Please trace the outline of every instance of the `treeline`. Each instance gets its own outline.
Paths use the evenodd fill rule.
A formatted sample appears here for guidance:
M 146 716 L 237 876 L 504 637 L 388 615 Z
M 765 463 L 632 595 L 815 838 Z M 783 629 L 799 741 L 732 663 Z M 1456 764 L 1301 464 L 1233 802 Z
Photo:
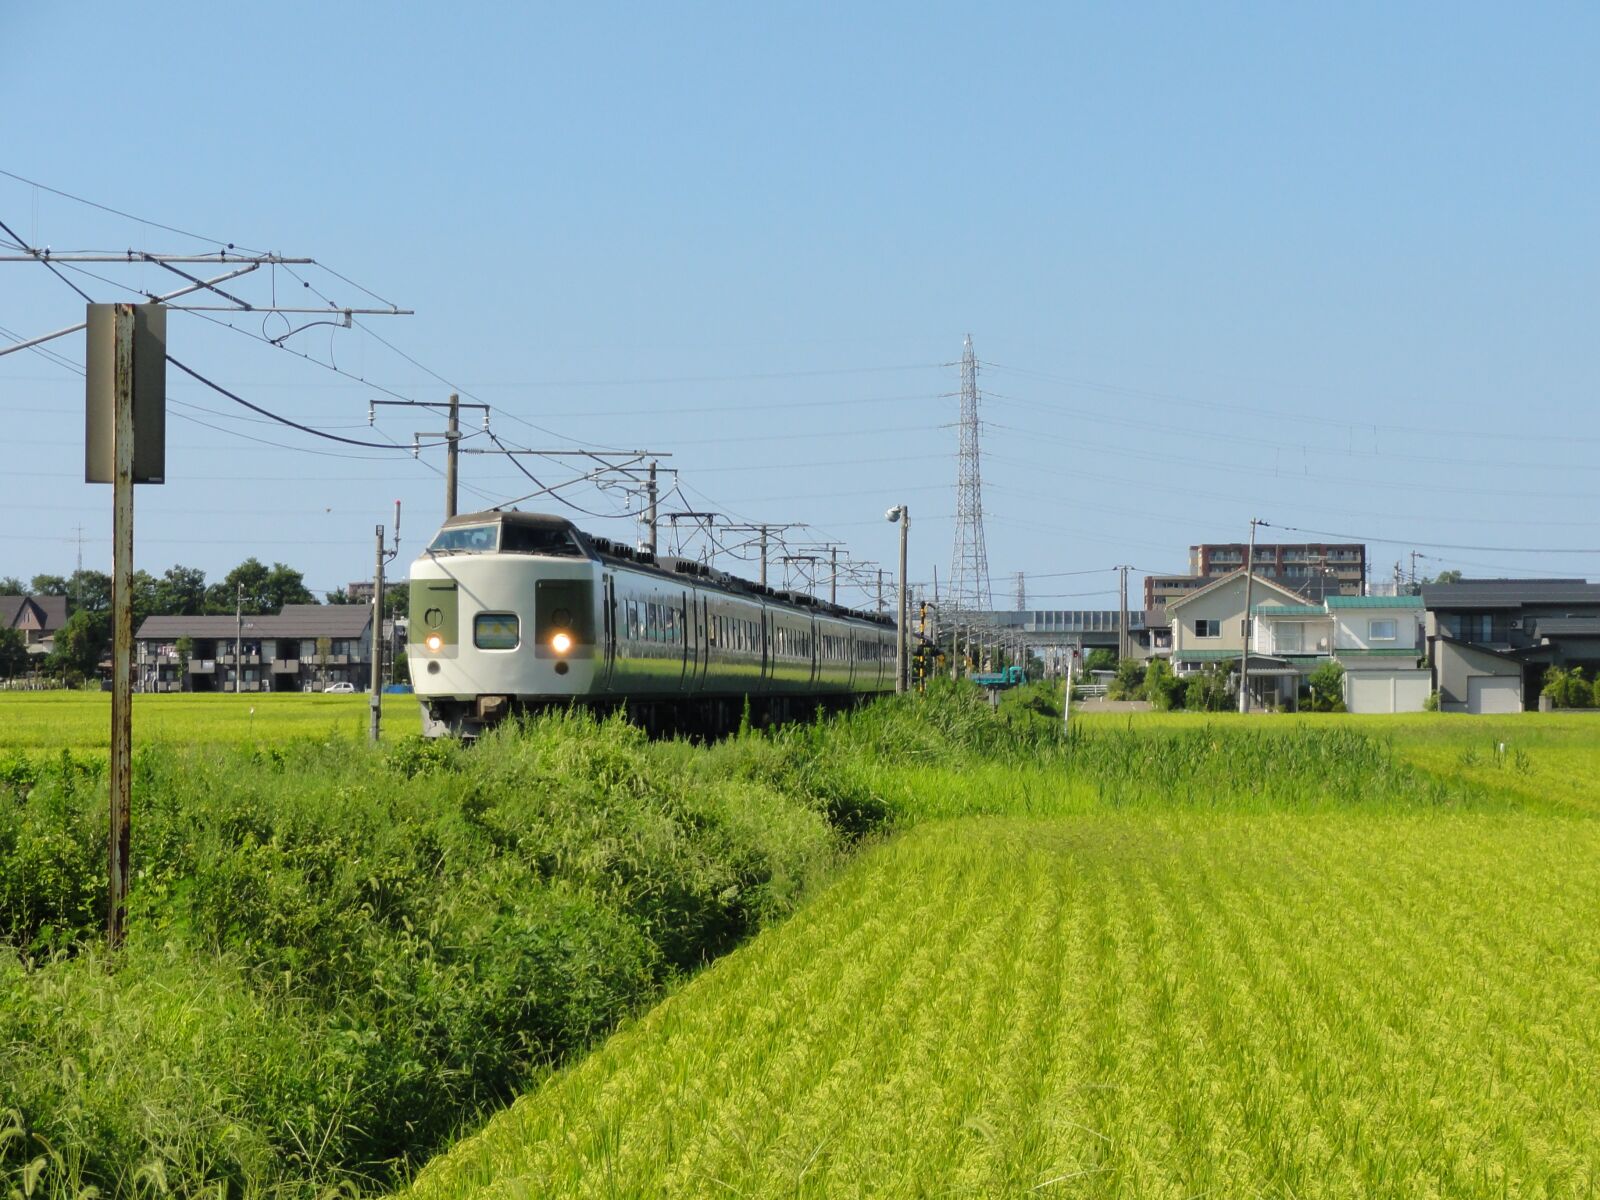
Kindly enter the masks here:
M 232 615 L 239 609 L 244 615 L 277 614 L 285 605 L 323 603 L 305 584 L 302 573 L 279 561 L 267 566 L 252 556 L 209 585 L 203 570 L 176 564 L 158 576 L 142 570 L 134 571 L 132 596 L 134 630 L 150 615 Z M 0 577 L 0 595 L 66 595 L 69 618 L 54 640 L 55 649 L 42 664 L 45 673 L 69 679 L 90 677 L 109 650 L 112 583 L 110 575 L 96 570 L 77 570 L 69 576 L 39 574 L 26 583 L 16 577 Z M 20 631 L 0 628 L 0 676 L 11 677 L 27 670 L 31 664 Z M 405 615 L 407 589 L 401 585 L 386 591 L 385 611 L 387 616 Z M 352 603 L 343 591 L 326 592 L 326 603 Z

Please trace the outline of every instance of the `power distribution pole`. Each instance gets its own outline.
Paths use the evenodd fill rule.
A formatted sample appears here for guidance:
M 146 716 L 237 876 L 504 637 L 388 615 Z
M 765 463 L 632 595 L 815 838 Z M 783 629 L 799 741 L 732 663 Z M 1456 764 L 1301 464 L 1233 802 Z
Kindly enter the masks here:
M 884 608 L 883 581 L 884 572 L 882 568 L 878 568 L 877 573 L 877 612 L 882 615 Z
M 907 691 L 908 675 L 908 620 L 907 563 L 909 526 L 910 520 L 908 507 L 902 507 L 899 562 L 900 578 L 898 606 L 897 665 L 896 692 Z
M 1121 564 L 1118 568 L 1119 574 L 1120 606 L 1118 644 L 1119 648 L 1119 660 L 1131 657 L 1131 644 L 1128 634 L 1129 617 L 1127 595 L 1127 577 L 1128 567 Z
M 759 583 L 765 588 L 768 583 L 768 528 L 764 523 L 760 528 L 760 570 Z
M 1248 681 L 1248 668 L 1252 628 L 1251 611 L 1255 538 L 1258 520 L 1252 517 L 1251 523 L 1249 547 L 1247 551 L 1246 566 L 1244 617 L 1244 644 L 1241 656 L 1241 668 L 1239 710 L 1241 714 L 1248 714 L 1250 701 Z
M 830 604 L 837 604 L 838 556 L 838 546 L 830 546 Z
M 653 459 L 649 464 L 646 488 L 647 500 L 647 529 L 645 550 L 654 555 L 657 550 L 658 526 L 658 503 L 657 462 Z
M 241 692 L 242 670 L 242 594 L 243 588 L 241 580 L 236 586 L 236 640 L 234 669 L 235 679 L 235 686 L 234 691 L 236 695 Z
M 458 509 L 458 476 L 460 431 L 459 424 L 459 415 L 460 403 L 458 394 L 451 394 L 448 403 L 446 484 L 445 518 L 456 516 Z
M 383 620 L 385 585 L 384 570 L 386 562 L 396 556 L 399 547 L 401 502 L 395 500 L 394 549 L 386 553 L 384 545 L 384 526 L 376 525 L 376 548 L 371 641 L 372 645 L 369 707 L 370 711 L 369 740 L 376 744 L 380 737 L 384 655 L 387 645 L 383 632 Z

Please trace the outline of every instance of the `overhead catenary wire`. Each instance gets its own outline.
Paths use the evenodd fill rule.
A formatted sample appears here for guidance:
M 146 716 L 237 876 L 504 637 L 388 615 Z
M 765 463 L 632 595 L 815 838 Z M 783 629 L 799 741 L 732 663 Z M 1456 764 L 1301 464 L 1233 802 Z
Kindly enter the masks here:
M 327 440 L 363 448 L 409 452 L 413 448 L 387 443 L 367 441 L 327 432 L 283 416 L 247 400 L 203 375 L 168 353 L 166 360 L 183 372 L 210 389 L 242 406 L 284 425 Z M 418 448 L 430 448 L 447 443 L 441 441 L 421 444 Z
M 1275 524 L 1263 520 L 1258 523 L 1264 527 L 1280 529 L 1284 531 L 1348 542 L 1373 542 L 1384 544 L 1477 552 L 1528 554 L 1561 554 L 1600 555 L 1600 549 L 1567 547 L 1558 548 L 1508 547 L 1442 543 L 1413 538 L 1391 538 L 1316 530 L 1288 525 Z

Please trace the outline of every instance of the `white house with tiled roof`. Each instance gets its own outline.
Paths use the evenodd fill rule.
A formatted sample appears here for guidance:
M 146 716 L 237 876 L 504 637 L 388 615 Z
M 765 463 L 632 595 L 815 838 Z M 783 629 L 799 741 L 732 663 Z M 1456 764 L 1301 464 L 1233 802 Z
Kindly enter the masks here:
M 1425 651 L 1423 602 L 1419 596 L 1356 596 L 1332 595 L 1318 605 L 1253 604 L 1255 620 L 1252 654 L 1261 653 L 1296 669 L 1294 678 L 1283 674 L 1277 702 L 1293 707 L 1300 678 L 1331 659 L 1345 668 L 1344 699 L 1348 711 L 1360 713 L 1422 711 L 1432 686 L 1430 671 L 1421 664 Z

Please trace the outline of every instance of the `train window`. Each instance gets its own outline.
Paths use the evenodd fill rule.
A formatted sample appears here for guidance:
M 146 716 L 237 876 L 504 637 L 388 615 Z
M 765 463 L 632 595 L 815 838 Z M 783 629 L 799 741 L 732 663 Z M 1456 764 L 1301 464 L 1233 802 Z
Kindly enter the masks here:
M 481 524 L 447 527 L 440 530 L 428 547 L 429 553 L 451 553 L 458 552 L 491 553 L 496 551 L 498 546 L 499 526 L 495 524 Z
M 569 528 L 562 527 L 552 528 L 522 525 L 508 520 L 502 527 L 500 545 L 501 552 L 568 557 L 578 557 L 583 553 Z
M 477 648 L 489 650 L 509 650 L 516 649 L 520 641 L 519 619 L 515 613 L 478 613 L 474 619 L 474 644 Z

